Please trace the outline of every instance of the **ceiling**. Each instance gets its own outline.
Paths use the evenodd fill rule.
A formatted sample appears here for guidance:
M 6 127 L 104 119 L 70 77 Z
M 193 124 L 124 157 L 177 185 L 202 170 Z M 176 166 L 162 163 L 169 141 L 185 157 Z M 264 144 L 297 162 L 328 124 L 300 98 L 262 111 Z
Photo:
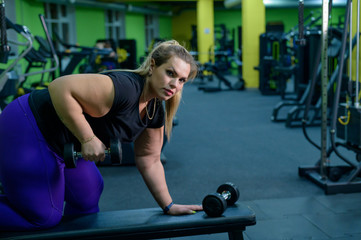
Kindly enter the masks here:
M 43 2 L 49 2 L 61 4 L 71 4 L 75 5 L 108 9 L 118 10 L 148 14 L 169 15 L 176 15 L 186 10 L 196 9 L 197 0 L 172 0 L 174 1 L 166 0 L 36 0 Z M 297 8 L 299 0 L 262 0 L 267 8 Z M 216 10 L 223 9 L 230 9 L 241 8 L 242 0 L 214 0 L 214 7 Z M 322 0 L 304 0 L 305 7 L 322 7 Z M 342 7 L 346 5 L 346 0 L 332 0 L 334 7 Z
M 197 1 L 197 0 L 190 1 L 188 0 L 131 0 L 133 1 L 127 0 L 95 0 L 99 2 L 118 3 L 123 3 L 132 4 L 137 3 L 148 4 L 161 3 L 162 5 L 173 6 L 195 6 Z M 299 0 L 263 0 L 266 7 L 297 7 Z M 214 4 L 217 6 L 224 6 L 227 2 L 231 3 L 236 6 L 241 5 L 242 0 L 214 0 Z M 316 7 L 322 5 L 322 0 L 304 0 L 305 7 Z M 333 6 L 345 6 L 347 0 L 333 0 Z

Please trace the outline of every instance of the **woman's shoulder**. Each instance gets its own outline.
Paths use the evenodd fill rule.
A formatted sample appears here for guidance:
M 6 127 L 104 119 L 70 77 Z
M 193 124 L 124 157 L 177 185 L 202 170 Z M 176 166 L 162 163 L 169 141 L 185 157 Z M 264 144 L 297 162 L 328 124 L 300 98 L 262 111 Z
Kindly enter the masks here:
M 113 106 L 118 106 L 116 108 L 127 109 L 137 103 L 140 95 L 144 86 L 143 79 L 139 74 L 131 72 L 123 71 L 109 71 L 111 72 L 101 73 L 108 76 L 112 79 L 114 86 L 114 91 L 115 93 Z
M 143 77 L 139 75 L 140 74 L 134 72 L 126 71 L 118 70 L 120 71 L 113 71 L 103 72 L 102 74 L 108 75 L 110 77 L 114 80 L 119 81 L 127 80 L 131 81 L 138 82 L 141 80 L 143 80 Z
M 127 89 L 130 91 L 134 90 L 137 92 L 142 90 L 144 86 L 145 81 L 143 77 L 137 73 L 125 71 L 110 71 L 112 72 L 103 73 L 109 76 L 112 80 L 116 89 L 119 88 L 123 89 Z

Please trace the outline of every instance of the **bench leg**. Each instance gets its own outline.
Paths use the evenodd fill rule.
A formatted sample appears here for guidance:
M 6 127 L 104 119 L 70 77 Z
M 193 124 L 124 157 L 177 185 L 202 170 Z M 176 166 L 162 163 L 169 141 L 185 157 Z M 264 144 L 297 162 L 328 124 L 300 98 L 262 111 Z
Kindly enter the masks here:
M 243 235 L 243 230 L 234 230 L 236 231 L 228 232 L 229 240 L 244 240 Z

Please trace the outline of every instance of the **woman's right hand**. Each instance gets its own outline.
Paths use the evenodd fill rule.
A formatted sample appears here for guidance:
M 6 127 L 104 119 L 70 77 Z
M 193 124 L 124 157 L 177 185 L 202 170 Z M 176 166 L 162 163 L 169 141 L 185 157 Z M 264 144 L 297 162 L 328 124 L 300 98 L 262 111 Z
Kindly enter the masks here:
M 85 160 L 97 162 L 100 161 L 104 161 L 105 157 L 105 152 L 106 146 L 95 136 L 92 140 L 85 143 L 82 143 L 81 148 L 82 156 Z
M 200 205 L 188 205 L 174 204 L 170 209 L 167 214 L 172 215 L 180 215 L 195 214 L 197 210 L 198 211 L 202 211 L 203 209 L 204 208 Z

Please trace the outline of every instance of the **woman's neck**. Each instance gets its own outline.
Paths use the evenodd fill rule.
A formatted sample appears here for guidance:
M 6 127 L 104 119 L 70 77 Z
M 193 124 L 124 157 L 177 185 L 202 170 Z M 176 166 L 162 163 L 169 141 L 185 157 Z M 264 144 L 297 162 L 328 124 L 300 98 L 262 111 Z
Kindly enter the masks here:
M 149 84 L 149 80 L 148 78 L 145 82 L 142 94 L 141 99 L 142 102 L 147 103 L 152 99 L 156 97 L 154 96 L 153 96 L 150 85 Z

